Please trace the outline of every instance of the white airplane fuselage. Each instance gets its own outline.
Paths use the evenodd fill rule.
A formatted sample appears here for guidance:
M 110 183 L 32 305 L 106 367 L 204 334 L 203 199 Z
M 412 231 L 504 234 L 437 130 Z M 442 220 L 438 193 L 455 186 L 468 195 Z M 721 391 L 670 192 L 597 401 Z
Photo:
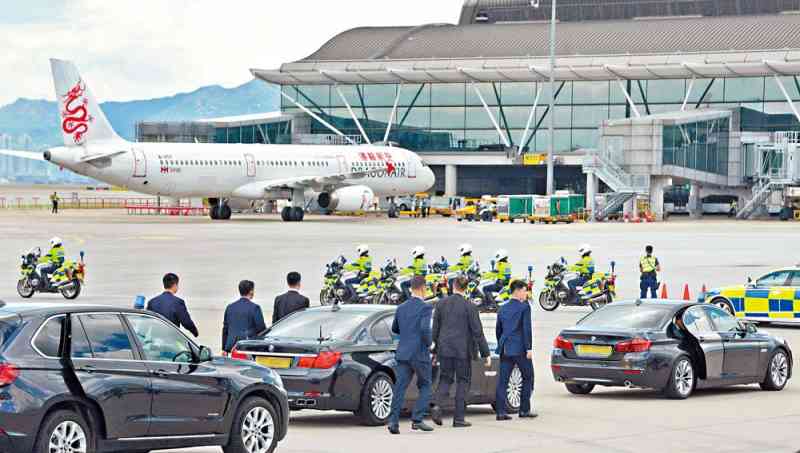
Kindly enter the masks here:
M 189 197 L 264 199 L 274 198 L 269 193 L 249 194 L 236 191 L 248 184 L 302 177 L 321 177 L 345 174 L 359 174 L 361 176 L 343 180 L 342 185 L 365 186 L 371 189 L 377 198 L 412 194 L 429 190 L 436 181 L 433 173 L 416 154 L 400 148 L 377 146 L 226 144 L 133 143 L 116 141 L 107 143 L 92 143 L 77 147 L 61 147 L 50 149 L 44 157 L 53 163 L 94 179 L 142 193 L 178 198 Z M 107 158 L 81 162 L 82 156 L 92 156 L 100 154 L 112 154 Z

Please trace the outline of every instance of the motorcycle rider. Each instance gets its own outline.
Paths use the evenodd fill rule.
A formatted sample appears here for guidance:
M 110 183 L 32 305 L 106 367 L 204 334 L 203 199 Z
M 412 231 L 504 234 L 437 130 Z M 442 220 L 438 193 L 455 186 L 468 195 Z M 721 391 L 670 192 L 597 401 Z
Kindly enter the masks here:
M 459 254 L 460 256 L 457 264 L 453 265 L 448 268 L 448 272 L 462 274 L 467 272 L 471 267 L 474 261 L 472 254 L 473 250 L 471 244 L 464 243 L 459 248 Z M 448 281 L 448 286 L 451 294 L 453 287 L 453 282 L 456 277 L 455 276 Z
M 581 257 L 574 265 L 570 266 L 570 271 L 579 273 L 578 277 L 569 282 L 568 283 L 573 294 L 576 292 L 578 287 L 583 286 L 586 282 L 590 280 L 595 271 L 595 262 L 591 255 L 592 251 L 590 244 L 584 244 L 579 249 L 579 254 Z
M 504 249 L 499 249 L 494 256 L 494 271 L 497 280 L 494 284 L 486 286 L 484 289 L 484 293 L 485 301 L 488 303 L 492 302 L 494 298 L 493 294 L 501 291 L 510 283 L 512 272 L 512 268 L 510 263 L 508 263 L 508 252 Z
M 49 282 L 49 274 L 52 274 L 64 264 L 65 258 L 65 252 L 61 238 L 57 237 L 54 237 L 49 240 L 50 249 L 46 255 L 41 258 L 38 266 L 38 270 L 44 282 Z
M 357 270 L 357 274 L 355 277 L 348 279 L 344 282 L 348 289 L 351 298 L 354 298 L 356 294 L 355 286 L 361 283 L 361 281 L 369 275 L 372 270 L 372 258 L 369 253 L 370 253 L 369 246 L 366 244 L 361 244 L 356 248 L 357 259 L 353 262 L 345 265 L 345 271 L 352 272 Z
M 428 271 L 428 265 L 425 257 L 426 249 L 422 246 L 418 246 L 411 250 L 412 260 L 412 264 L 405 269 L 414 276 L 426 276 Z M 411 278 L 400 285 L 406 298 L 409 298 L 411 293 Z

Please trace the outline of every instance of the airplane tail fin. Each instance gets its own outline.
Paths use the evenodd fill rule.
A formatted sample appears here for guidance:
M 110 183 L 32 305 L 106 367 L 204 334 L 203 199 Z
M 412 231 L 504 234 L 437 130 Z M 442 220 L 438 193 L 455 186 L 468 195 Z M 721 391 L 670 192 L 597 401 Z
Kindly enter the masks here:
M 122 141 L 111 126 L 88 85 L 82 78 L 76 66 L 70 61 L 51 59 L 51 67 L 55 86 L 57 103 L 59 108 L 62 134 L 66 146 L 79 146 L 87 143 L 117 141 Z

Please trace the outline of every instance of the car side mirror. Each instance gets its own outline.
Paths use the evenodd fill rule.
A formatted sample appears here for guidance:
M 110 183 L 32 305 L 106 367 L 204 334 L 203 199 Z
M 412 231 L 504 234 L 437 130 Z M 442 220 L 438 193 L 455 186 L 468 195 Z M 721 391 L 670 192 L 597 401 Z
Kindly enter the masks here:
M 212 360 L 213 359 L 213 355 L 211 349 L 205 346 L 200 346 L 198 356 L 198 362 L 202 363 L 203 362 L 208 362 Z

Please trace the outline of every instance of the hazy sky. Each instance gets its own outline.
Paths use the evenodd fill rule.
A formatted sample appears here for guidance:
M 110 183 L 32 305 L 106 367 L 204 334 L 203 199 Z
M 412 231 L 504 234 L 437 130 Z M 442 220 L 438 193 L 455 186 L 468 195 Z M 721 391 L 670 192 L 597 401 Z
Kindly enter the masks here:
M 462 0 L 100 0 L 0 0 L 0 46 L 3 50 L 0 54 L 0 106 L 21 97 L 54 99 L 48 59 L 52 57 L 74 60 L 101 101 L 153 98 L 193 90 L 203 85 L 218 84 L 229 87 L 249 81 L 249 68 L 277 68 L 282 63 L 304 58 L 341 31 L 360 26 L 407 25 L 440 22 L 457 23 Z

